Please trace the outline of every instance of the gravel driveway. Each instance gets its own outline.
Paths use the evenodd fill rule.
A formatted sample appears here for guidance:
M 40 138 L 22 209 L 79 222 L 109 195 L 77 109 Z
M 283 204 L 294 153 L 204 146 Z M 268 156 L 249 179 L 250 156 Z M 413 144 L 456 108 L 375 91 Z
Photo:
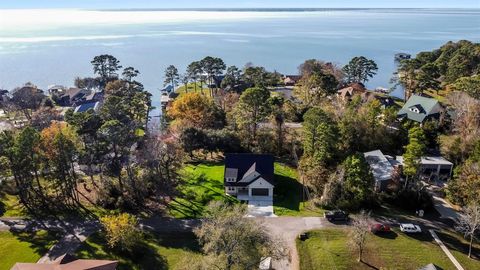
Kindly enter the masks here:
M 274 269 L 279 270 L 295 270 L 299 269 L 299 265 L 298 252 L 297 254 L 295 239 L 301 233 L 309 230 L 320 229 L 327 226 L 335 226 L 323 218 L 319 217 L 277 217 L 275 218 L 255 218 L 260 222 L 262 222 L 273 236 L 278 237 L 283 240 L 290 251 L 290 257 L 280 261 L 274 261 L 273 264 Z

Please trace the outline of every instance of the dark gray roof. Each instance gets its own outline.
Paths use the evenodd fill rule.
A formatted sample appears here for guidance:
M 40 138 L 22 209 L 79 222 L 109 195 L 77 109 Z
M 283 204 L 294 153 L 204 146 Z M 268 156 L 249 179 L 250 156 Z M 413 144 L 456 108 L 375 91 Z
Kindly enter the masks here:
M 427 117 L 435 115 L 440 113 L 441 109 L 441 104 L 440 106 L 439 102 L 435 99 L 416 95 L 412 95 L 405 104 L 400 110 L 397 115 L 401 117 L 406 117 L 411 120 L 422 123 Z M 415 111 L 417 108 L 418 112 Z
M 230 153 L 225 155 L 225 177 L 233 173 L 233 169 L 237 169 L 237 183 L 229 183 L 225 181 L 225 185 L 245 185 L 245 186 L 261 177 L 266 180 L 273 185 L 274 167 L 274 159 L 273 155 L 265 154 L 256 154 Z M 239 183 L 243 177 L 248 175 L 253 172 L 258 172 L 260 176 L 252 178 L 252 180 L 247 182 L 243 182 Z

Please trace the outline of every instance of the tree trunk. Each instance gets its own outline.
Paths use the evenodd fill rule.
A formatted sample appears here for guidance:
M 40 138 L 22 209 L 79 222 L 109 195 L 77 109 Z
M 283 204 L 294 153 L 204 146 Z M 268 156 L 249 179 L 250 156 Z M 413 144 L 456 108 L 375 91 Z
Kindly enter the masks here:
M 468 257 L 471 258 L 472 258 L 471 254 L 472 252 L 473 238 L 473 234 L 471 235 L 470 236 L 469 250 Z

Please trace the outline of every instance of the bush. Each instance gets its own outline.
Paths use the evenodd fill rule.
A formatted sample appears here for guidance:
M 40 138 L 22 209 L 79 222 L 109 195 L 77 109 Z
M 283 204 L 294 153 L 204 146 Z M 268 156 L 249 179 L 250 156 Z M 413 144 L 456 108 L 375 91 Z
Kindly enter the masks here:
M 118 215 L 112 215 L 103 217 L 100 219 L 106 233 L 106 237 L 108 244 L 110 248 L 119 249 L 125 251 L 132 251 L 140 242 L 142 235 L 138 227 L 138 223 L 137 218 L 127 213 L 123 213 Z

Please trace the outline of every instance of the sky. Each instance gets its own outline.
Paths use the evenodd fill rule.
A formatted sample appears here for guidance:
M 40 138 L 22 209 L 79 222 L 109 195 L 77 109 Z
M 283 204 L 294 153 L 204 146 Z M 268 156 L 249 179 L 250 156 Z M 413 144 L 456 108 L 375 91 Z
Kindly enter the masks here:
M 480 0 L 376 0 L 173 0 L 73 0 L 0 0 L 0 9 L 15 9 L 19 8 L 26 9 L 49 8 L 74 8 L 97 9 L 134 8 L 270 8 L 295 7 L 300 8 L 304 7 L 325 8 L 431 8 L 480 8 Z

